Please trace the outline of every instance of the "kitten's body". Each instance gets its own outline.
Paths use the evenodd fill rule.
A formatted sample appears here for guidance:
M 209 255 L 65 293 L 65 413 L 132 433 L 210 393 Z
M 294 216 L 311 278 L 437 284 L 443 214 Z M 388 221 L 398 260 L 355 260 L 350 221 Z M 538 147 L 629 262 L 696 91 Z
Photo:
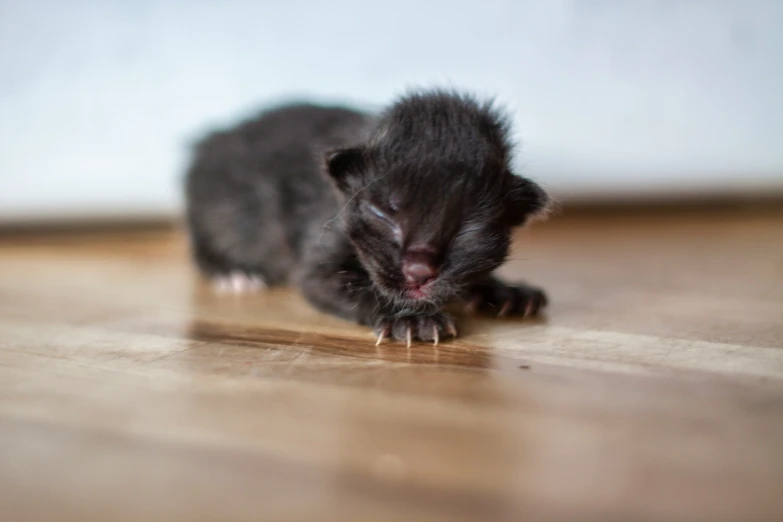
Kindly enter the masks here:
M 327 312 L 376 328 L 377 334 L 402 339 L 436 340 L 457 334 L 452 318 L 440 311 L 444 303 L 461 296 L 478 307 L 502 313 L 533 314 L 546 303 L 542 292 L 525 286 L 508 287 L 489 275 L 507 257 L 510 229 L 544 208 L 547 197 L 533 182 L 511 174 L 507 121 L 492 107 L 452 93 L 434 91 L 404 96 L 378 117 L 338 107 L 291 105 L 272 109 L 230 131 L 213 134 L 200 144 L 187 177 L 188 218 L 194 256 L 202 272 L 213 278 L 253 281 L 261 279 L 267 284 L 295 283 L 313 305 Z
M 214 277 L 237 272 L 261 276 L 268 285 L 290 282 L 309 237 L 337 214 L 338 206 L 337 196 L 328 178 L 322 172 L 323 154 L 328 150 L 359 139 L 369 119 L 362 114 L 344 109 L 303 105 L 292 105 L 275 109 L 226 132 L 215 133 L 199 144 L 195 158 L 187 177 L 188 219 L 196 260 L 203 272 Z

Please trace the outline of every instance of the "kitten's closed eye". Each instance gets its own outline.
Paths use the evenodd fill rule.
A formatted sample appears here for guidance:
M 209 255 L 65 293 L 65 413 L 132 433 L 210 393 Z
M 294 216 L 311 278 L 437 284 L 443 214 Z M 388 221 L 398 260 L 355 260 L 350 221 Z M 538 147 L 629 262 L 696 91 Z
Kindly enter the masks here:
M 379 219 L 391 225 L 396 225 L 396 224 L 387 213 L 383 211 L 375 205 L 371 203 L 365 201 L 362 207 L 374 217 Z
M 390 214 L 390 213 L 369 202 L 364 201 L 361 206 L 364 211 L 365 215 L 369 216 L 373 221 L 381 223 L 390 229 L 394 234 L 395 240 L 399 242 L 401 239 L 402 233 L 399 225 Z

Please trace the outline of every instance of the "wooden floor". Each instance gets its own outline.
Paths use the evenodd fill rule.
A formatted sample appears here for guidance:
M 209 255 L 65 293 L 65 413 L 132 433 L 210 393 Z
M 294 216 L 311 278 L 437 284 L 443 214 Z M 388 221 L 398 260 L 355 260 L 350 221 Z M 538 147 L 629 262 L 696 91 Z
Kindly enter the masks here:
M 0 239 L 0 521 L 364 521 L 771 521 L 783 521 L 783 212 L 709 212 L 567 215 L 525 232 L 505 273 L 547 287 L 552 303 L 546 318 L 530 321 L 464 318 L 458 341 L 437 346 L 385 344 L 376 348 L 368 330 L 313 312 L 296 293 L 283 289 L 248 298 L 216 296 L 195 281 L 180 234 L 165 231 L 82 236 L 7 236 Z

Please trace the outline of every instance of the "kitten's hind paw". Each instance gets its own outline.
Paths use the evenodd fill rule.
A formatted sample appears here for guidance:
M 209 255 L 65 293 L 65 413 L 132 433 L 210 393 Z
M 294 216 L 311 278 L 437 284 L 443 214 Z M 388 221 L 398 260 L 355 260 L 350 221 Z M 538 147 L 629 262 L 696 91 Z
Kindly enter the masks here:
M 457 331 L 454 319 L 451 315 L 441 312 L 435 314 L 423 315 L 392 315 L 381 317 L 376 323 L 374 330 L 378 337 L 376 345 L 381 344 L 387 337 L 400 341 L 405 341 L 409 348 L 413 340 L 432 342 L 436 346 L 440 340 L 456 337 Z
M 212 282 L 216 292 L 222 294 L 239 294 L 257 292 L 266 289 L 266 284 L 261 276 L 254 274 L 248 274 L 243 272 L 235 271 L 234 272 L 213 277 Z

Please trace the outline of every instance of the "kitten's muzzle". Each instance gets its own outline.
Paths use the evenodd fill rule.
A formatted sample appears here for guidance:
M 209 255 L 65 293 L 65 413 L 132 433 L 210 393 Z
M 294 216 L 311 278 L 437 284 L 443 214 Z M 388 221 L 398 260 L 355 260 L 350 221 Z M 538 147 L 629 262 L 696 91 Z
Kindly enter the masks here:
M 409 247 L 403 257 L 402 266 L 402 272 L 408 286 L 412 289 L 417 289 L 430 283 L 438 276 L 439 270 L 435 249 L 427 245 L 418 245 Z

